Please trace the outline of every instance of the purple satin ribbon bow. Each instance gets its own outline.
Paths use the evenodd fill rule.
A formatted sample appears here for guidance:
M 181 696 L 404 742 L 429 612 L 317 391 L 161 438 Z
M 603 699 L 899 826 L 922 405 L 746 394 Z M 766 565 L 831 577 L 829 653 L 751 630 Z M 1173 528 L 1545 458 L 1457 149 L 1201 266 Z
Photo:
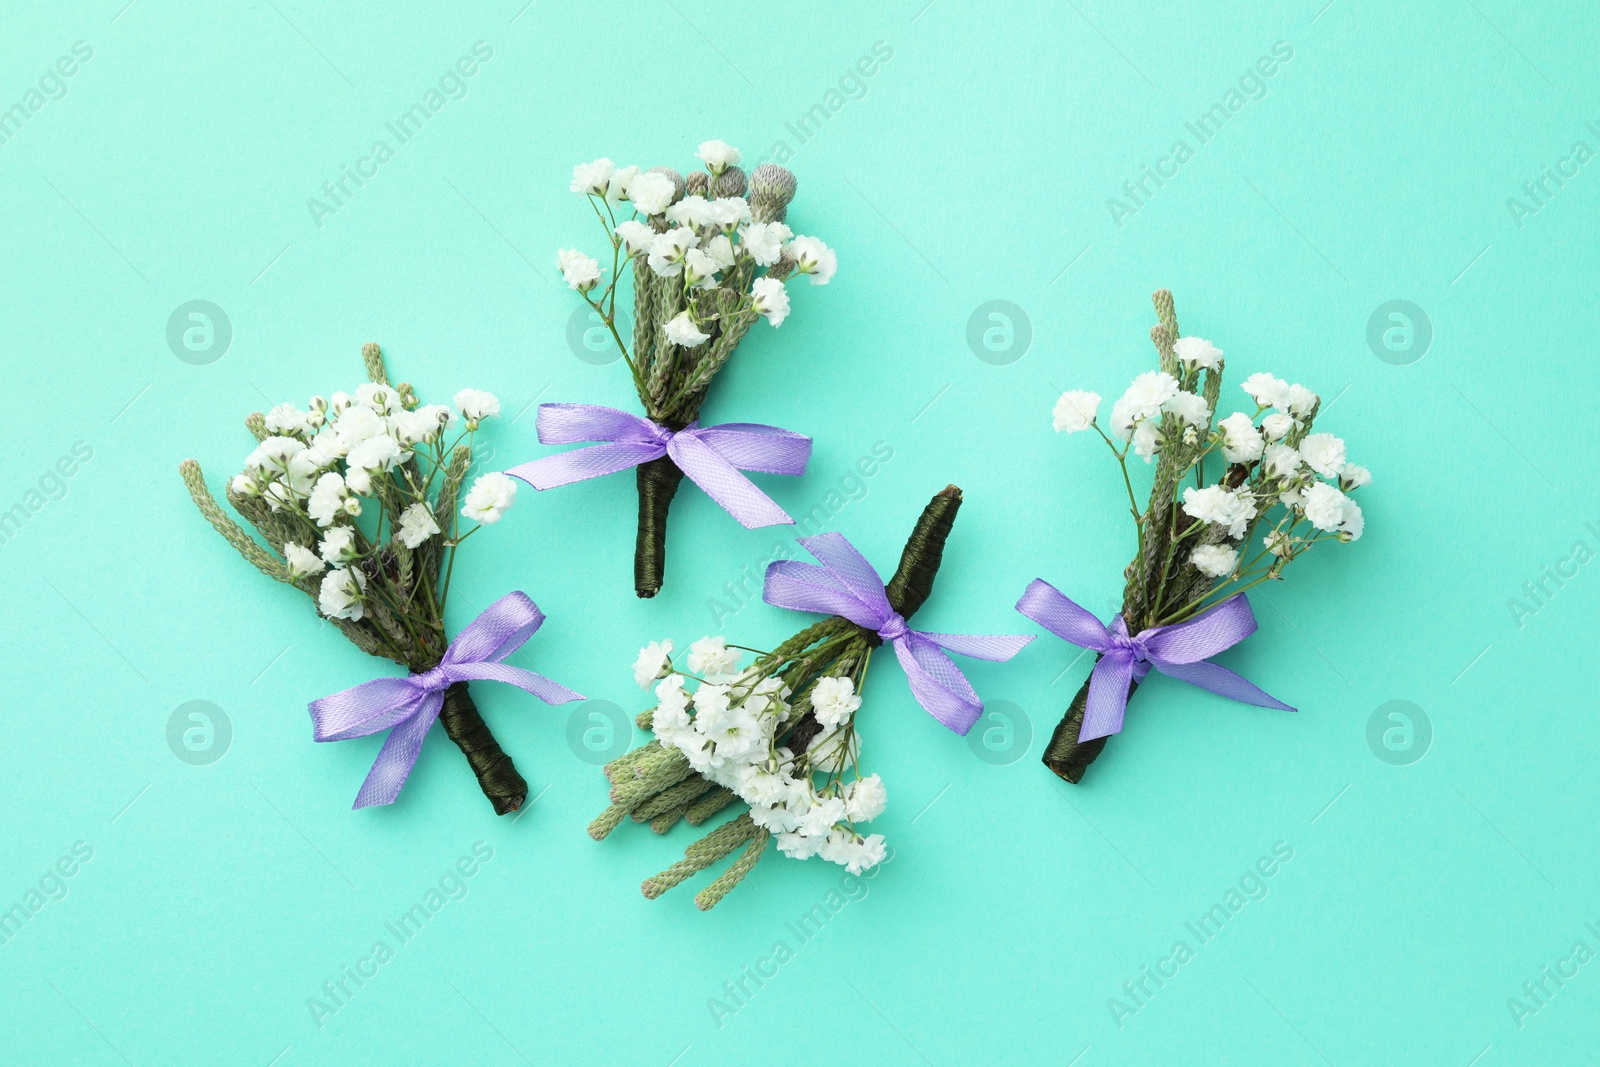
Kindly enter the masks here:
M 316 742 L 340 741 L 391 729 L 356 799 L 354 809 L 394 802 L 418 757 L 423 740 L 441 711 L 445 689 L 457 681 L 490 680 L 513 684 L 553 705 L 587 698 L 537 673 L 499 662 L 523 644 L 542 625 L 545 616 L 525 593 L 513 591 L 487 608 L 451 642 L 439 665 L 425 672 L 404 677 L 379 678 L 312 702 L 309 706 Z
M 768 565 L 762 598 L 774 606 L 841 616 L 873 632 L 893 646 L 916 699 L 937 721 L 964 736 L 982 713 L 983 706 L 972 687 L 943 650 L 992 661 L 1006 661 L 1034 638 L 1027 636 L 926 633 L 910 629 L 905 619 L 891 608 L 881 577 L 842 534 L 829 533 L 797 539 L 822 565 L 783 560 Z
M 535 460 L 506 471 L 541 490 L 622 471 L 665 455 L 714 500 L 748 529 L 779 524 L 793 524 L 793 519 L 740 472 L 747 471 L 792 475 L 804 474 L 813 444 L 809 437 L 768 425 L 737 423 L 702 428 L 697 421 L 677 433 L 643 417 L 609 407 L 586 404 L 541 404 L 536 427 L 541 444 L 566 444 L 595 441 L 603 443 Z
M 1131 681 L 1143 681 L 1151 668 L 1235 701 L 1291 712 L 1296 709 L 1280 702 L 1239 675 L 1206 660 L 1246 639 L 1258 626 L 1243 592 L 1184 622 L 1146 629 L 1130 637 L 1120 613 L 1109 627 L 1042 579 L 1032 581 L 1017 605 L 1017 610 L 1067 642 L 1102 654 L 1092 672 L 1085 714 L 1078 739 L 1085 742 L 1121 731 Z

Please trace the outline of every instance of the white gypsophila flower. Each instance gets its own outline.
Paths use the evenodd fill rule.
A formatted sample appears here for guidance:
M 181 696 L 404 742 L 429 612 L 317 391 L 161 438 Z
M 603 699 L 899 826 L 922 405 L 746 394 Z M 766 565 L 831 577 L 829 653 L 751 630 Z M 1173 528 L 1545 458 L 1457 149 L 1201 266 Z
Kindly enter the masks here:
M 245 465 L 247 469 L 256 469 L 282 472 L 286 470 L 290 459 L 307 447 L 304 443 L 294 438 L 285 436 L 269 436 L 261 441 L 246 459 Z
M 668 208 L 663 214 L 668 221 L 689 229 L 699 229 L 709 224 L 711 220 L 711 211 L 710 202 L 703 196 L 695 194 L 686 196 Z
M 366 583 L 365 577 L 360 571 L 343 568 L 338 568 L 328 572 L 324 577 L 319 588 L 318 605 L 323 615 L 330 618 L 358 621 L 364 616 L 363 590 Z
M 808 275 L 813 285 L 827 284 L 836 272 L 837 257 L 835 252 L 819 239 L 807 236 L 794 236 L 788 244 L 786 249 L 796 262 L 798 273 Z
M 1091 391 L 1071 390 L 1062 394 L 1055 404 L 1052 413 L 1054 431 L 1059 432 L 1073 433 L 1088 429 L 1095 422 L 1098 407 L 1102 399 L 1100 395 Z
M 313 395 L 308 402 L 308 410 L 306 416 L 308 426 L 314 429 L 319 428 L 325 424 L 329 408 L 329 403 L 327 399 L 319 395 Z
M 288 566 L 291 578 L 298 580 L 321 572 L 327 564 L 313 551 L 295 542 L 284 542 L 283 553 Z
M 1186 424 L 1195 427 L 1209 427 L 1211 412 L 1203 397 L 1191 392 L 1178 391 L 1162 405 L 1163 411 L 1173 414 Z
M 275 434 L 296 435 L 304 433 L 309 429 L 309 414 L 298 409 L 291 403 L 285 402 L 274 407 L 265 415 L 265 426 L 269 432 Z
M 734 675 L 738 669 L 739 650 L 728 648 L 723 636 L 706 636 L 692 643 L 689 649 L 688 664 L 691 671 L 706 678 L 722 678 Z
M 675 745 L 679 739 L 688 739 L 688 734 L 692 732 L 692 724 L 686 705 L 670 704 L 663 702 L 658 704 L 652 716 L 652 730 L 663 743 Z
M 1364 517 L 1361 509 L 1357 503 L 1347 497 L 1344 504 L 1344 514 L 1338 529 L 1340 541 L 1346 543 L 1359 539 L 1364 529 Z
M 437 522 L 426 504 L 419 502 L 410 505 L 402 512 L 396 536 L 407 548 L 415 549 L 430 537 L 441 532 Z
M 829 677 L 821 677 L 814 683 L 811 693 L 813 712 L 818 722 L 825 727 L 836 727 L 848 720 L 861 703 L 861 699 L 855 692 L 853 679 L 846 677 Z
M 349 451 L 350 443 L 340 436 L 330 423 L 326 428 L 312 438 L 308 451 L 319 467 L 331 467 Z
M 882 863 L 887 856 L 887 852 L 884 835 L 879 834 L 871 834 L 853 843 L 850 847 L 843 864 L 851 875 L 857 875 Z
M 345 509 L 348 501 L 348 491 L 344 479 L 337 472 L 328 472 L 319 477 L 309 496 L 307 508 L 309 515 L 322 527 L 330 526 Z
M 294 498 L 301 501 L 307 498 L 317 477 L 323 468 L 329 465 L 321 461 L 318 455 L 309 449 L 305 449 L 290 457 L 285 474 L 288 487 Z
M 337 526 L 328 530 L 324 535 L 319 547 L 321 558 L 331 565 L 340 566 L 352 561 L 357 555 L 354 531 L 351 526 Z
M 684 279 L 687 286 L 695 288 L 710 288 L 715 286 L 716 282 L 715 276 L 719 268 L 717 261 L 707 252 L 699 248 L 687 250 L 684 260 Z
M 836 824 L 845 817 L 845 808 L 843 800 L 837 797 L 828 796 L 816 798 L 809 809 L 801 814 L 798 828 L 798 832 L 808 837 L 826 838 L 833 830 Z
M 1277 557 L 1282 558 L 1288 555 L 1292 550 L 1293 542 L 1286 532 L 1275 529 L 1267 534 L 1263 540 L 1263 545 L 1268 552 Z
M 670 657 L 673 650 L 673 642 L 668 639 L 657 642 L 651 642 L 641 649 L 633 665 L 634 678 L 641 688 L 648 689 L 654 681 L 667 675 L 670 668 Z
M 627 198 L 632 183 L 640 173 L 640 167 L 631 165 L 615 171 L 609 179 L 605 193 L 605 198 L 609 204 L 614 205 Z
M 1314 527 L 1325 532 L 1337 531 L 1346 518 L 1346 505 L 1352 503 L 1340 490 L 1325 482 L 1315 482 L 1302 492 L 1301 497 L 1305 517 Z
M 1296 423 L 1292 416 L 1282 413 L 1274 413 L 1266 416 L 1262 421 L 1261 428 L 1263 435 L 1267 441 L 1277 441 L 1282 439 L 1295 427 Z
M 1331 478 L 1337 477 L 1343 470 L 1346 464 L 1346 449 L 1343 440 L 1334 435 L 1326 433 L 1312 433 L 1303 438 L 1298 447 L 1301 458 L 1312 470 L 1322 477 Z
M 674 277 L 681 273 L 685 256 L 688 250 L 696 246 L 698 238 L 691 228 L 680 226 L 654 236 L 648 255 L 648 264 L 651 270 L 663 277 Z
M 1256 516 L 1255 502 L 1243 491 L 1233 492 L 1220 485 L 1212 485 L 1201 488 L 1191 487 L 1184 489 L 1183 508 L 1185 513 L 1202 522 L 1227 527 L 1231 537 L 1236 539 L 1243 536 L 1250 520 Z
M 353 399 L 349 394 L 343 391 L 335 391 L 329 399 L 329 411 L 335 419 L 352 405 Z
M 1174 345 L 1174 353 L 1181 362 L 1200 368 L 1209 369 L 1217 369 L 1220 365 L 1220 358 L 1223 354 L 1221 350 L 1216 348 L 1209 340 L 1193 336 L 1178 338 Z
M 1279 405 L 1280 409 L 1298 418 L 1309 414 L 1316 406 L 1319 400 L 1319 396 L 1301 384 L 1296 383 L 1289 385 Z
M 716 747 L 718 757 L 737 763 L 747 762 L 753 758 L 764 756 L 767 751 L 767 736 L 755 715 L 746 706 L 732 706 L 713 714 L 696 714 L 696 726 Z
M 1289 387 L 1286 382 L 1269 373 L 1259 372 L 1249 376 L 1241 385 L 1241 389 L 1254 399 L 1260 408 L 1279 408 Z
M 784 245 L 793 235 L 789 227 L 780 222 L 756 222 L 746 227 L 741 236 L 744 249 L 759 266 L 771 266 L 779 261 L 782 255 Z
M 778 832 L 775 838 L 778 849 L 788 857 L 801 860 L 807 859 L 817 855 L 821 849 L 825 839 L 810 838 L 796 832 Z
M 703 161 L 712 173 L 719 174 L 729 166 L 738 164 L 742 158 L 739 150 L 720 140 L 710 140 L 700 143 L 695 157 Z
M 230 491 L 239 495 L 248 497 L 260 495 L 260 488 L 254 478 L 246 474 L 241 473 L 233 477 L 229 482 Z
M 770 277 L 763 277 L 755 280 L 752 286 L 752 307 L 774 327 L 779 327 L 789 314 L 790 308 L 790 297 L 783 282 Z
M 855 764 L 859 753 L 859 736 L 853 731 L 846 731 L 839 727 L 828 727 L 814 737 L 806 751 L 806 756 L 815 770 L 825 773 L 837 773 Z
M 386 416 L 404 407 L 399 392 L 388 385 L 376 383 L 364 383 L 356 389 L 355 403 L 368 408 L 377 413 Z
M 603 195 L 607 192 L 610 180 L 615 171 L 615 165 L 611 159 L 603 157 L 592 162 L 579 164 L 574 166 L 569 187 L 572 192 L 582 194 L 598 194 Z
M 500 403 L 494 394 L 481 390 L 469 388 L 458 391 L 453 398 L 453 403 L 460 412 L 469 430 L 475 430 L 483 419 L 500 415 L 501 409 Z
M 1176 378 L 1162 371 L 1148 371 L 1137 376 L 1131 383 L 1121 398 L 1126 418 L 1133 421 L 1158 417 L 1164 405 L 1179 392 L 1179 384 Z
M 648 216 L 659 215 L 667 209 L 676 194 L 676 188 L 672 180 L 663 174 L 647 172 L 637 176 L 629 185 L 628 196 L 639 211 Z
M 670 673 L 659 680 L 655 687 L 655 695 L 658 702 L 658 708 L 669 708 L 686 711 L 690 704 L 691 694 L 684 687 L 684 678 L 682 674 Z
M 557 265 L 570 289 L 585 293 L 593 289 L 598 283 L 601 273 L 599 261 L 575 249 L 560 249 L 557 254 Z
M 690 312 L 684 310 L 662 326 L 669 342 L 689 348 L 697 347 L 709 339 L 709 334 L 701 332 L 696 326 Z
M 864 822 L 871 821 L 884 811 L 886 806 L 886 791 L 879 775 L 874 774 L 866 778 L 856 780 L 846 789 L 845 798 L 846 815 L 853 822 Z
M 752 806 L 770 806 L 781 801 L 787 794 L 789 784 L 784 775 L 767 770 L 758 765 L 752 764 L 742 768 L 739 774 L 737 794 Z
M 391 434 L 404 446 L 409 447 L 428 441 L 434 440 L 450 419 L 450 410 L 444 405 L 426 405 L 411 411 L 401 411 L 390 417 Z
M 702 715 L 714 717 L 727 709 L 731 701 L 729 685 L 717 683 L 702 684 L 694 694 L 692 700 L 697 713 L 697 718 Z
M 1282 480 L 1288 480 L 1298 472 L 1301 464 L 1301 455 L 1297 450 L 1280 441 L 1275 441 L 1265 446 L 1262 457 L 1262 466 L 1269 476 Z
M 1218 422 L 1218 428 L 1223 434 L 1222 442 L 1224 458 L 1231 463 L 1250 462 L 1260 458 L 1264 447 L 1262 435 L 1255 427 L 1251 418 L 1243 412 L 1237 412 Z
M 1136 455 L 1150 463 L 1159 452 L 1160 438 L 1160 420 L 1156 418 L 1147 418 L 1140 421 L 1135 428 L 1132 435 L 1132 446 Z
M 517 490 L 517 483 L 502 472 L 488 472 L 477 477 L 467 495 L 461 514 L 485 525 L 498 522 L 505 512 L 513 503 Z
M 1371 472 L 1363 466 L 1352 464 L 1346 464 L 1340 474 L 1340 488 L 1347 492 L 1371 483 L 1372 478 Z
M 717 265 L 718 269 L 725 270 L 731 268 L 736 260 L 736 255 L 732 241 L 726 234 L 719 234 L 706 243 L 705 248 L 706 252 Z
M 1278 501 L 1287 509 L 1294 510 L 1303 508 L 1303 493 L 1298 489 L 1287 489 L 1279 494 Z
M 1236 568 L 1238 561 L 1238 552 L 1233 547 L 1217 544 L 1202 544 L 1195 547 L 1190 557 L 1190 562 L 1203 574 L 1212 578 L 1220 578 L 1232 573 Z
M 332 429 L 338 440 L 339 445 L 346 453 L 363 441 L 387 432 L 388 426 L 383 416 L 367 406 L 352 404 L 344 409 L 333 422 Z M 319 434 L 319 439 L 327 435 Z
M 648 224 L 635 219 L 620 223 L 615 230 L 616 235 L 624 241 L 630 254 L 647 253 L 656 236 L 655 232 Z
M 707 224 L 716 226 L 727 234 L 752 221 L 752 213 L 747 200 L 742 197 L 720 197 L 708 203 L 706 214 Z
M 392 470 L 396 464 L 403 461 L 408 454 L 394 438 L 385 433 L 365 440 L 353 447 L 346 458 L 347 467 L 346 482 L 354 491 L 365 494 L 371 491 L 371 475 Z
M 1109 418 L 1109 423 L 1112 435 L 1116 440 L 1127 441 L 1131 436 L 1134 425 L 1133 408 L 1125 394 L 1113 402 Z

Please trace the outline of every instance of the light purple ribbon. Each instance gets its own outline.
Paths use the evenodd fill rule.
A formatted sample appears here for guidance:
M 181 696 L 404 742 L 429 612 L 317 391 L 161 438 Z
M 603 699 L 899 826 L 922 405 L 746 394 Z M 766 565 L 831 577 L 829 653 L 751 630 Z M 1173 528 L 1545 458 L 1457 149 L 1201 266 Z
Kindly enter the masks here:
M 528 462 L 505 472 L 542 490 L 619 472 L 666 455 L 713 500 L 749 529 L 778 524 L 793 524 L 794 520 L 740 471 L 795 475 L 804 474 L 813 444 L 809 437 L 768 425 L 737 423 L 702 428 L 697 421 L 677 433 L 643 417 L 609 407 L 586 404 L 542 404 L 539 409 L 537 429 L 541 444 L 566 444 L 595 441 L 603 443 Z
M 1258 627 L 1245 594 L 1239 593 L 1185 622 L 1146 629 L 1130 637 L 1120 613 L 1108 627 L 1045 581 L 1037 579 L 1030 584 L 1017 605 L 1017 610 L 1067 642 L 1101 654 L 1093 670 L 1079 741 L 1088 741 L 1121 731 L 1131 682 L 1142 681 L 1151 669 L 1236 701 L 1279 710 L 1295 711 L 1239 675 L 1206 660 L 1250 636 Z
M 762 598 L 775 606 L 840 616 L 875 633 L 894 648 L 916 699 L 937 721 L 964 736 L 981 715 L 983 706 L 972 687 L 943 650 L 992 661 L 1006 661 L 1034 638 L 1027 636 L 926 633 L 910 629 L 904 617 L 892 609 L 880 576 L 842 534 L 829 533 L 797 539 L 822 565 L 783 560 L 768 565 Z
M 441 711 L 445 689 L 457 681 L 492 680 L 514 685 L 553 705 L 587 698 L 537 673 L 500 662 L 538 630 L 546 617 L 526 594 L 519 591 L 508 594 L 487 608 L 450 643 L 439 665 L 421 674 L 376 679 L 312 702 L 309 706 L 316 742 L 342 741 L 391 729 L 357 797 L 353 808 L 390 804 L 396 799 L 417 759 L 424 738 Z

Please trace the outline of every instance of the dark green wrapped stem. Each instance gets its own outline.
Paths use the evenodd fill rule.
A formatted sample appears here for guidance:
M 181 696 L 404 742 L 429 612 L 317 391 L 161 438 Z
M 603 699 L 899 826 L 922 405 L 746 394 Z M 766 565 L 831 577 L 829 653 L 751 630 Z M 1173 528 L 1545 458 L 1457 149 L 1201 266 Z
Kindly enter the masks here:
M 501 748 L 478 711 L 465 682 L 456 682 L 446 689 L 439 719 L 449 737 L 464 754 L 475 775 L 482 790 L 493 806 L 496 813 L 502 815 L 517 811 L 525 801 L 528 790 L 527 783 Z
M 1088 766 L 1102 753 L 1110 735 L 1083 742 L 1078 741 L 1085 714 L 1091 679 L 1086 678 L 1072 701 L 1064 718 L 1058 723 L 1044 752 L 1042 762 L 1061 778 L 1071 784 L 1079 784 Z M 1130 702 L 1140 683 L 1132 681 L 1128 695 Z
M 663 584 L 668 510 L 684 475 L 670 457 L 662 456 L 637 466 L 636 472 L 639 501 L 638 524 L 634 569 L 636 593 L 639 598 L 652 598 L 659 592 Z
M 885 587 L 891 607 L 907 620 L 928 600 L 941 563 L 944 548 L 962 501 L 961 489 L 951 484 L 933 497 L 920 516 L 903 550 L 898 569 Z

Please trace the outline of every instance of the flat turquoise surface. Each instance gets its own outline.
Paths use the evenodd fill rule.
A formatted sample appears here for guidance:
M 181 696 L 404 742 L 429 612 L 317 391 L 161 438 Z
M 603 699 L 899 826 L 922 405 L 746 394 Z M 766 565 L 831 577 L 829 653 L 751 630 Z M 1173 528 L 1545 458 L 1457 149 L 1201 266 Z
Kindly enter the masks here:
M 7 1064 L 973 1064 L 1543 1064 L 1584 1060 L 1600 1040 L 1600 909 L 1593 673 L 1600 539 L 1594 423 L 1600 182 L 1595 13 L 1499 0 L 1020 4 L 911 0 L 882 5 L 487 2 L 369 6 L 107 0 L 7 10 L 0 25 L 1 116 L 0 393 L 5 399 L 0 566 L 7 707 L 0 809 L 0 908 L 22 905 L 0 943 L 0 1062 Z M 1324 394 L 1323 419 L 1374 472 L 1363 541 L 1315 553 L 1255 600 L 1261 631 L 1222 659 L 1301 711 L 1268 713 L 1156 678 L 1082 787 L 1066 787 L 1037 763 L 1043 740 L 1089 668 L 1070 646 L 1044 636 L 1009 664 L 961 663 L 992 709 L 973 748 L 919 710 L 891 658 L 868 685 L 864 764 L 886 780 L 892 861 L 858 885 L 831 864 L 771 858 L 709 915 L 683 889 L 649 903 L 637 887 L 692 839 L 629 825 L 599 845 L 583 829 L 603 805 L 604 720 L 485 684 L 478 702 L 538 796 L 519 819 L 494 818 L 455 750 L 436 730 L 397 805 L 349 810 L 379 740 L 313 745 L 305 703 L 385 672 L 238 558 L 196 515 L 175 472 L 192 455 L 218 488 L 247 452 L 246 412 L 358 384 L 365 340 L 429 401 L 471 384 L 500 394 L 507 414 L 483 435 L 497 467 L 536 457 L 535 400 L 635 405 L 623 367 L 590 350 L 553 262 L 558 246 L 599 247 L 595 220 L 566 187 L 572 164 L 595 157 L 688 168 L 696 142 L 715 137 L 789 165 L 801 184 L 790 222 L 838 248 L 839 274 L 827 289 L 800 285 L 782 331 L 758 326 L 715 388 L 707 420 L 772 422 L 817 438 L 810 473 L 761 483 L 790 512 L 844 533 L 885 570 L 929 495 L 957 483 L 967 497 L 923 628 L 1037 633 L 1011 606 L 1034 576 L 1109 616 L 1134 539 L 1117 477 L 1097 441 L 1051 432 L 1052 399 L 1071 386 L 1114 396 L 1152 362 L 1150 290 L 1171 287 L 1183 326 L 1226 350 L 1231 384 L 1265 368 Z M 519 498 L 505 522 L 473 539 L 456 571 L 453 628 L 514 587 L 529 592 L 551 619 L 514 659 L 633 714 L 645 705 L 627 667 L 641 642 L 713 633 L 768 646 L 807 621 L 740 592 L 794 531 L 743 529 L 692 487 L 674 505 L 668 590 L 653 602 L 631 596 L 633 480 L 620 476 Z M 169 344 L 169 319 L 192 300 L 213 303 L 214 338 Z M 403 143 L 386 126 L 433 89 L 439 108 Z M 403 941 L 389 925 L 430 901 L 429 919 Z M 368 174 L 325 210 L 345 167 Z

